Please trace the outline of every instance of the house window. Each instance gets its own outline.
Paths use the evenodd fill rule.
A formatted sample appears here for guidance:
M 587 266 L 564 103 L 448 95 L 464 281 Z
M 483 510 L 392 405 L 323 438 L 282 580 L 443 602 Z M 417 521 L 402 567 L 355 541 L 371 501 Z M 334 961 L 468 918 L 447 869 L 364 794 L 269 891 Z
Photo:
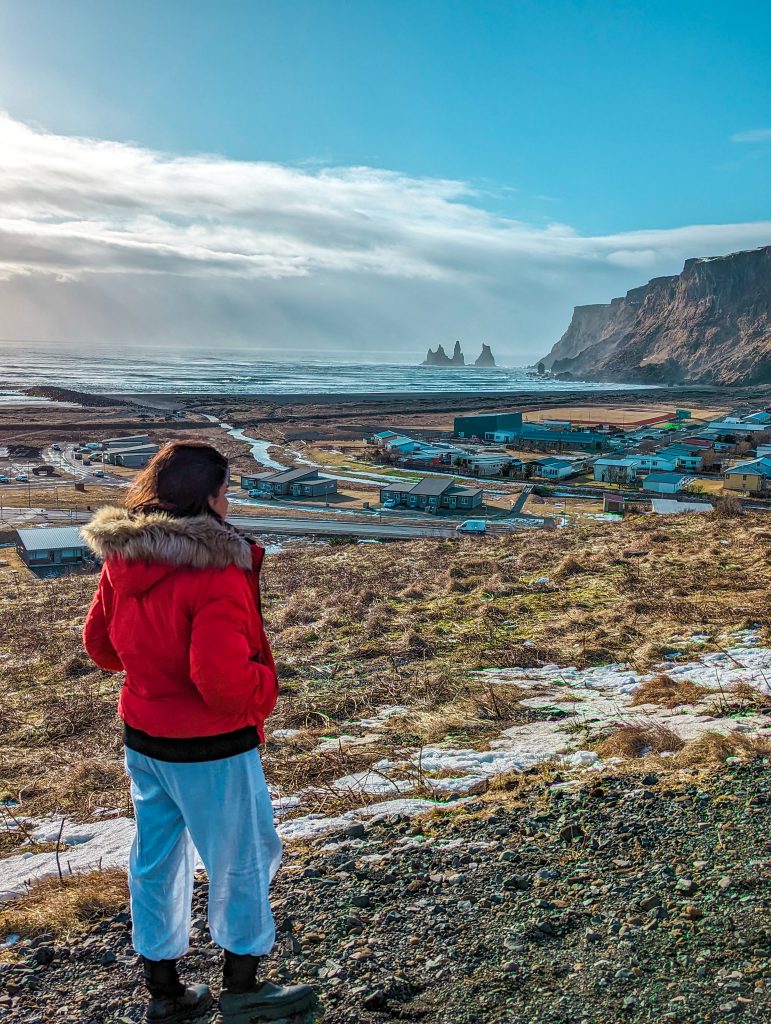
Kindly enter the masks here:
M 46 563 L 51 561 L 51 552 L 49 551 L 38 550 L 29 552 L 29 564 L 42 563 Z
M 74 548 L 62 549 L 60 553 L 61 559 L 63 561 L 74 561 L 79 560 L 82 556 L 82 549 Z

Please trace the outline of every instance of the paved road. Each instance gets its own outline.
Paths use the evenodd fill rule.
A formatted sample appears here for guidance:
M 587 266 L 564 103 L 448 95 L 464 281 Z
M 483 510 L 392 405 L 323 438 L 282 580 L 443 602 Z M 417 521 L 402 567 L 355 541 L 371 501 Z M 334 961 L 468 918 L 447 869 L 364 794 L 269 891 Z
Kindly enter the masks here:
M 303 535 L 337 535 L 367 537 L 417 538 L 424 537 L 451 537 L 456 535 L 455 525 L 441 526 L 432 524 L 424 526 L 419 525 L 367 522 L 342 522 L 338 520 L 326 520 L 284 517 L 259 517 L 229 516 L 228 521 L 239 528 L 259 534 L 266 533 Z

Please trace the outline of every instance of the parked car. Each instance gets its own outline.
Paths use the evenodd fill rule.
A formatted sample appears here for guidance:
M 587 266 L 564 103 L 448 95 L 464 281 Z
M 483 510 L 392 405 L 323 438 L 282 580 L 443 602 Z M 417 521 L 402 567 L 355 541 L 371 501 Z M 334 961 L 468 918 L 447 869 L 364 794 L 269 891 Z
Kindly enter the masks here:
M 61 451 L 61 445 L 55 443 L 51 445 L 51 449 L 54 451 Z
M 74 458 L 77 460 L 82 460 L 83 457 L 81 453 L 76 451 L 74 454 Z
M 89 466 L 92 464 L 90 460 L 90 459 L 83 458 L 83 465 L 85 466 Z
M 10 482 L 10 478 L 4 474 L 0 474 L 0 483 L 8 483 Z
M 456 532 L 478 534 L 482 534 L 486 533 L 486 520 L 471 519 L 463 522 L 456 527 Z
M 15 477 L 16 482 L 28 482 L 29 478 L 27 474 L 20 474 Z
M 100 469 L 96 469 L 98 470 L 94 470 L 93 475 L 95 477 L 103 477 L 105 476 L 105 472 Z

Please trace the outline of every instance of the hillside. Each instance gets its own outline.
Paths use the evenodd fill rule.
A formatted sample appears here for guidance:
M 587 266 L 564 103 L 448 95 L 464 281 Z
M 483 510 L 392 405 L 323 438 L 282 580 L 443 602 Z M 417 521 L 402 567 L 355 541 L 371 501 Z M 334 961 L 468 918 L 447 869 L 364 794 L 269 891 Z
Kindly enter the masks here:
M 378 1024 L 397 1019 L 439 1024 L 557 1024 L 740 1019 L 755 1024 L 769 1019 L 769 831 L 771 616 L 767 601 L 771 536 L 763 515 L 711 515 L 588 523 L 551 533 L 472 540 L 296 547 L 267 559 L 264 602 L 284 688 L 262 755 L 288 857 L 274 890 L 279 936 L 269 969 L 319 986 L 327 1024 Z M 0 891 L 32 876 L 62 841 L 63 882 L 56 875 L 0 908 L 0 1007 L 8 1024 L 54 1019 L 107 1024 L 141 1020 L 139 974 L 129 943 L 125 882 L 118 870 L 131 826 L 115 710 L 118 678 L 94 669 L 79 650 L 79 629 L 94 577 L 30 583 L 10 558 L 0 569 L 0 717 L 4 828 L 0 830 Z M 183 968 L 216 983 L 216 961 L 208 941 L 201 883 L 196 890 L 192 951 Z M 22 938 L 2 952 L 9 932 Z
M 771 383 L 771 246 L 721 257 L 687 260 L 680 275 L 656 278 L 605 305 L 576 306 L 570 326 L 543 361 L 550 372 L 577 378 L 613 381 L 668 384 L 691 383 L 737 386 Z

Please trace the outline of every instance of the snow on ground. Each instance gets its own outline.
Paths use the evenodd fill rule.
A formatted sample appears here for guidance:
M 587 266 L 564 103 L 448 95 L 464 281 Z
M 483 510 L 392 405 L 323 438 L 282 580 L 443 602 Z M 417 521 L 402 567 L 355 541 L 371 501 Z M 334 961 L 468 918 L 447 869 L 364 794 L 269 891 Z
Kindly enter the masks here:
M 735 730 L 771 736 L 771 715 L 750 712 L 737 716 L 720 713 L 719 703 L 740 682 L 771 696 L 771 649 L 763 646 L 755 629 L 736 631 L 730 645 L 683 661 L 671 657 L 650 673 L 639 673 L 619 663 L 582 670 L 550 664 L 537 668 L 486 669 L 473 675 L 489 686 L 520 686 L 531 693 L 519 703 L 532 711 L 550 710 L 560 717 L 530 721 L 505 729 L 481 751 L 446 742 L 400 752 L 397 759 L 381 759 L 368 769 L 336 779 L 329 788 L 342 795 L 391 797 L 332 817 L 318 813 L 304 813 L 304 792 L 272 795 L 279 833 L 284 840 L 308 839 L 352 827 L 359 821 L 385 814 L 420 814 L 436 808 L 437 801 L 406 796 L 420 787 L 443 801 L 482 791 L 495 775 L 525 769 L 550 758 L 559 758 L 566 768 L 587 771 L 601 770 L 603 763 L 593 751 L 585 749 L 587 739 L 613 724 L 665 725 L 687 741 L 710 731 L 727 732 Z M 99 820 L 86 824 L 64 823 L 59 865 L 66 874 L 125 864 L 134 832 L 133 821 L 102 808 L 95 815 Z M 671 709 L 652 704 L 632 705 L 633 694 L 644 681 L 661 672 L 676 680 L 689 680 L 712 691 L 715 697 L 694 707 L 681 706 Z M 324 738 L 317 751 L 365 745 L 383 740 L 392 718 L 410 714 L 407 706 L 387 706 L 369 718 L 341 723 L 346 732 Z M 56 853 L 22 853 L 0 860 L 0 900 L 23 891 L 28 880 L 58 872 Z M 37 842 L 56 843 L 62 819 L 23 823 Z M 681 647 L 690 650 L 713 642 L 706 634 L 680 638 Z M 278 729 L 271 734 L 274 741 L 292 737 L 298 730 Z

